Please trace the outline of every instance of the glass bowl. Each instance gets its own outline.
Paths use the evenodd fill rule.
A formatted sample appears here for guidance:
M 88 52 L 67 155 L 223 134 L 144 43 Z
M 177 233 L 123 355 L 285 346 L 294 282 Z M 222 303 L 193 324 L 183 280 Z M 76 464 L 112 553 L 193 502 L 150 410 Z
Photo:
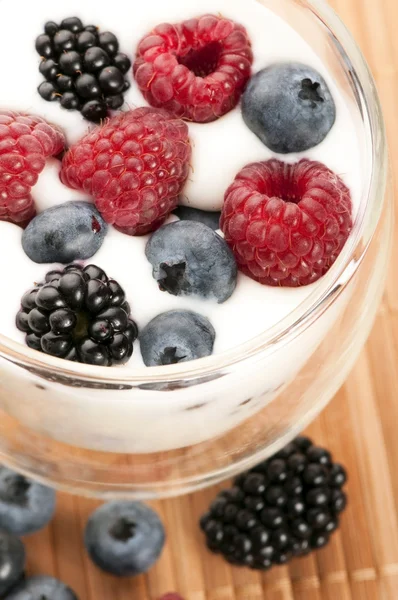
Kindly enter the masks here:
M 365 133 L 364 191 L 353 231 L 339 258 L 305 302 L 271 329 L 229 352 L 190 363 L 150 369 L 109 369 L 72 363 L 38 353 L 0 335 L 0 454 L 2 463 L 46 483 L 69 491 L 109 498 L 117 497 L 146 498 L 177 495 L 199 489 L 235 474 L 274 453 L 308 424 L 323 408 L 343 382 L 367 337 L 382 293 L 389 253 L 392 229 L 392 201 L 384 127 L 379 102 L 372 78 L 361 54 L 350 35 L 328 5 L 319 0 L 257 0 L 290 22 L 316 49 L 350 100 L 357 119 Z

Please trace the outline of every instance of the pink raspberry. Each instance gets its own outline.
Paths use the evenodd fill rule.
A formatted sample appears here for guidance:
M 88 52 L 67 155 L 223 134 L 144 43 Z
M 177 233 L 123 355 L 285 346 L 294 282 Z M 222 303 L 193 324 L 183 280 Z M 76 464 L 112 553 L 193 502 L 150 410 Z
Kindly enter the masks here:
M 205 123 L 215 120 L 228 112 L 236 106 L 250 76 L 253 59 L 250 40 L 245 28 L 241 25 L 229 19 L 213 15 L 205 15 L 176 24 L 164 23 L 156 27 L 142 39 L 138 47 L 134 68 L 134 76 L 145 98 L 152 106 L 165 108 L 176 116 L 196 122 Z
M 106 124 L 89 133 L 67 152 L 63 160 L 61 172 L 61 181 L 72 188 L 82 190 L 94 197 L 96 205 L 105 220 L 120 230 L 131 235 L 142 235 L 158 228 L 177 205 L 179 197 L 188 175 L 191 152 L 187 125 L 181 120 L 175 118 L 165 111 L 147 107 L 122 113 L 109 120 Z
M 58 155 L 64 149 L 65 141 L 63 133 L 56 126 L 48 124 L 42 117 L 23 114 L 6 110 L 0 110 L 0 220 L 9 221 L 25 227 L 35 215 L 35 208 L 30 189 L 37 183 L 38 177 L 45 165 L 47 157 Z
M 295 287 L 313 283 L 326 273 L 338 257 L 352 229 L 352 205 L 350 192 L 341 179 L 323 164 L 305 159 L 292 165 L 273 159 L 268 161 L 250 164 L 240 171 L 226 193 L 221 219 L 221 225 L 226 240 L 231 247 L 241 270 L 249 276 L 265 285 Z

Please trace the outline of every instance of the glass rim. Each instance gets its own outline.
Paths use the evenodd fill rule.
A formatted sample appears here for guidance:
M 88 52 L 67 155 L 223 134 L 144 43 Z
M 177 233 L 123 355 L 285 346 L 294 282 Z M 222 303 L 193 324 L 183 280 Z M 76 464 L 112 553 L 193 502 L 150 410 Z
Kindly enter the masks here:
M 49 372 L 64 378 L 78 379 L 82 383 L 92 381 L 105 385 L 110 383 L 122 385 L 165 384 L 179 381 L 208 380 L 221 375 L 237 365 L 255 361 L 259 357 L 294 338 L 307 327 L 334 302 L 355 274 L 372 238 L 382 211 L 385 195 L 388 157 L 385 131 L 380 102 L 371 72 L 361 51 L 348 30 L 330 6 L 322 0 L 305 0 L 307 7 L 332 35 L 342 58 L 345 54 L 353 67 L 351 75 L 358 94 L 358 100 L 369 142 L 371 171 L 368 185 L 363 189 L 359 208 L 352 232 L 337 260 L 327 274 L 322 277 L 313 292 L 290 313 L 267 330 L 228 351 L 190 362 L 158 367 L 126 367 L 113 369 L 71 362 L 35 351 L 12 339 L 0 334 L 0 357 L 40 374 Z

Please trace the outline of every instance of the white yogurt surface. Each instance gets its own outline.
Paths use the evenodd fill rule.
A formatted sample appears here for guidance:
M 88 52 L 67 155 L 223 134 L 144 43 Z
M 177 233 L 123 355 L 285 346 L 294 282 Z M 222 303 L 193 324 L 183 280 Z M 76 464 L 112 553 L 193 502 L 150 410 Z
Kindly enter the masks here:
M 141 37 L 162 21 L 175 22 L 207 13 L 222 14 L 245 25 L 252 40 L 255 72 L 276 61 L 287 60 L 301 61 L 319 70 L 329 85 L 337 105 L 337 120 L 332 130 L 322 144 L 302 155 L 282 156 L 283 160 L 293 162 L 304 156 L 321 161 L 341 176 L 352 191 L 354 210 L 358 208 L 361 192 L 361 143 L 347 103 L 314 51 L 288 24 L 254 0 L 192 0 L 183 3 L 179 0 L 147 0 L 143 2 L 126 4 L 125 0 L 114 0 L 110 3 L 96 0 L 57 2 L 50 0 L 1 0 L 2 17 L 0 21 L 0 56 L 7 57 L 12 40 L 13 58 L 1 62 L 1 105 L 6 108 L 39 114 L 63 128 L 70 143 L 76 142 L 90 127 L 77 111 L 70 112 L 62 109 L 58 103 L 49 103 L 42 100 L 36 90 L 42 78 L 38 70 L 39 58 L 34 47 L 35 37 L 42 32 L 46 20 L 59 22 L 67 16 L 78 15 L 86 25 L 93 23 L 118 35 L 121 50 L 131 57 Z M 159 291 L 144 253 L 147 237 L 129 237 L 111 228 L 102 247 L 90 261 L 100 266 L 123 286 L 132 308 L 132 315 L 141 329 L 159 313 L 176 308 L 194 310 L 208 316 L 216 330 L 215 353 L 220 353 L 246 341 L 273 326 L 305 300 L 317 284 L 298 289 L 264 287 L 239 273 L 237 290 L 226 303 L 220 305 L 191 298 L 177 298 Z M 245 125 L 239 107 L 212 124 L 189 124 L 193 148 L 192 173 L 184 193 L 184 203 L 203 209 L 220 209 L 225 191 L 238 171 L 246 164 L 274 156 Z M 28 259 L 21 246 L 21 229 L 11 224 L 0 222 L 0 264 L 3 280 L 7 282 L 7 293 L 3 294 L 0 315 L 0 332 L 22 343 L 24 335 L 15 328 L 15 316 L 22 294 L 37 281 L 41 281 L 53 265 L 37 265 Z M 60 163 L 50 159 L 33 192 L 38 211 L 69 200 L 88 199 L 84 194 L 70 190 L 61 184 L 58 175 Z M 146 104 L 133 80 L 126 98 L 127 106 L 134 107 Z M 128 366 L 139 366 L 143 363 L 138 346 Z

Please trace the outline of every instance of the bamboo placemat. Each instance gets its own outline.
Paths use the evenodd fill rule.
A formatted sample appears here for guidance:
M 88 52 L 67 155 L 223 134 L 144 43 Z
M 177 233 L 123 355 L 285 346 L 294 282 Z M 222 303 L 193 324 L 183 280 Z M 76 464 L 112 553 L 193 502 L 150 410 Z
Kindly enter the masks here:
M 288 567 L 277 567 L 264 575 L 231 567 L 205 550 L 197 524 L 198 518 L 215 494 L 215 488 L 190 496 L 153 504 L 162 516 L 168 530 L 168 543 L 160 561 L 147 576 L 129 580 L 118 580 L 101 574 L 90 562 L 83 551 L 82 532 L 86 519 L 96 505 L 95 501 L 64 495 L 59 496 L 57 515 L 52 524 L 42 532 L 27 539 L 30 573 L 54 574 L 71 585 L 81 600 L 154 600 L 167 591 L 177 591 L 188 600 L 398 600 L 398 402 L 396 396 L 398 388 L 398 277 L 395 271 L 398 260 L 398 244 L 394 247 L 391 273 L 382 305 L 371 337 L 348 381 L 330 405 L 310 428 L 309 433 L 317 442 L 331 448 L 338 460 L 344 462 L 350 474 L 348 490 L 350 502 L 339 532 L 335 534 L 329 547 L 307 558 L 298 560 Z M 388 126 L 393 168 L 398 170 L 398 37 L 396 30 L 398 19 L 398 0 L 333 0 L 332 4 L 351 29 L 366 55 L 377 81 Z

